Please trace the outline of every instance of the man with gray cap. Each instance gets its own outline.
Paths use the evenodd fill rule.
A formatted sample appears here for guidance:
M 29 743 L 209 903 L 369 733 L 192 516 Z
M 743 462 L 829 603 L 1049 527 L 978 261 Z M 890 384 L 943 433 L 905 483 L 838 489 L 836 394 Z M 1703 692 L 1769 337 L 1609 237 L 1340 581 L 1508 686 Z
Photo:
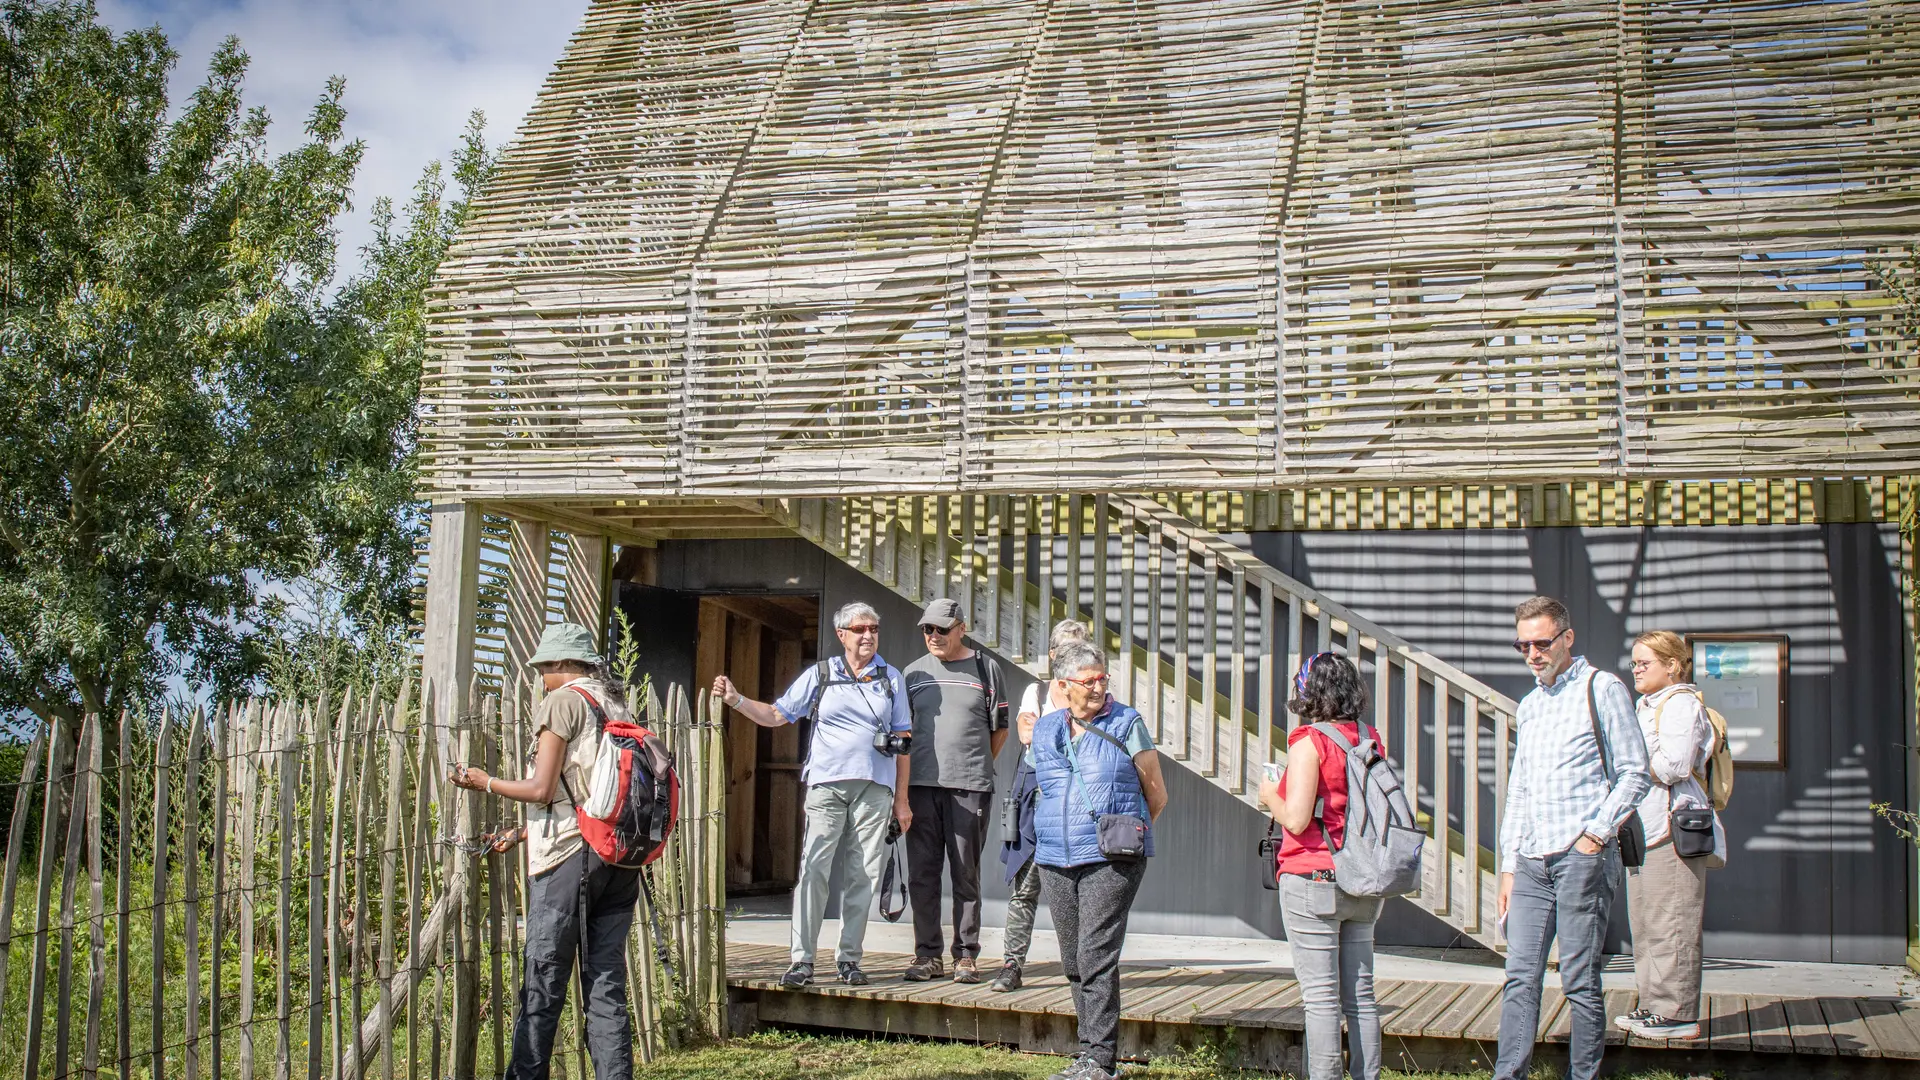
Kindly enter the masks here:
M 1008 735 L 1008 707 L 1004 694 L 1004 675 L 996 662 L 966 645 L 964 613 L 956 601 L 942 598 L 929 603 L 918 622 L 929 653 L 907 667 L 904 676 L 913 715 L 914 733 L 909 801 L 917 827 L 907 835 L 909 881 L 916 940 L 916 957 L 904 976 L 909 981 L 926 981 L 942 975 L 942 937 L 941 910 L 943 869 L 951 868 L 954 931 L 950 946 L 956 983 L 979 983 L 980 870 L 994 785 L 994 761 Z

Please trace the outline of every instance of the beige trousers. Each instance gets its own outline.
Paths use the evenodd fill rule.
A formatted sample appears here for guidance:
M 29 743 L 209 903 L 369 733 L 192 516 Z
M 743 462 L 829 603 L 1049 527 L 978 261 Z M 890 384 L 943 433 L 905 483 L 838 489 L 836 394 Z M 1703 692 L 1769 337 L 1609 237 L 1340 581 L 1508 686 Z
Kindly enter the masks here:
M 1698 1021 L 1702 973 L 1702 928 L 1706 887 L 1705 859 L 1681 859 L 1669 841 L 1647 850 L 1643 867 L 1629 870 L 1628 889 L 1636 981 L 1640 1007 L 1670 1020 Z

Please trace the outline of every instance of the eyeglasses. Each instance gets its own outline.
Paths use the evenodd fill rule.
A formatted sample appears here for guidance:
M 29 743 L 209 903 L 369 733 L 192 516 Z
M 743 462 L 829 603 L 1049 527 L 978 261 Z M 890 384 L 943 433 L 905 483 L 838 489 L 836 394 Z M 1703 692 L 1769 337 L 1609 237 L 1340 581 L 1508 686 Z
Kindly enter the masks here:
M 1548 652 L 1555 643 L 1563 636 L 1569 632 L 1569 628 L 1556 633 L 1553 637 L 1546 639 L 1514 640 L 1511 644 L 1515 651 L 1523 656 L 1530 655 L 1532 651 Z
M 1062 681 L 1078 685 L 1089 690 L 1094 690 L 1104 688 L 1110 685 L 1110 674 L 1101 674 L 1082 679 L 1067 678 L 1063 677 Z
M 1656 661 L 1649 661 L 1633 660 L 1630 665 L 1631 670 L 1636 672 L 1646 670 L 1656 666 Z
M 866 624 L 852 625 L 841 628 L 844 632 L 852 633 L 857 636 L 872 634 L 878 634 L 879 624 L 870 623 Z
M 958 623 L 954 626 L 945 628 L 929 625 L 922 625 L 920 629 L 924 636 L 944 636 L 958 629 Z

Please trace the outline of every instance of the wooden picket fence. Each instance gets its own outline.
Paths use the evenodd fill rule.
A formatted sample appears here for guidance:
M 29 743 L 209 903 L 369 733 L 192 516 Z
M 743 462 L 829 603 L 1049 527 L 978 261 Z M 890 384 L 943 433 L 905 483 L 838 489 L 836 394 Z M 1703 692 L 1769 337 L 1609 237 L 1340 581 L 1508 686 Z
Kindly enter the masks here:
M 521 804 L 455 788 L 446 779 L 453 761 L 473 762 L 496 774 L 528 745 L 527 686 L 467 698 L 477 706 L 452 723 L 434 723 L 433 689 L 408 683 L 381 697 L 309 702 L 251 699 L 185 715 L 60 723 L 35 735 L 13 793 L 0 904 L 0 1075 L 168 1080 L 267 1076 L 282 1080 L 499 1076 L 504 1071 L 520 984 L 526 896 L 522 849 L 493 854 L 482 837 L 522 823 Z M 632 1009 L 641 1059 L 724 1030 L 724 766 L 719 704 L 703 691 L 694 702 L 676 685 L 664 697 L 635 687 L 635 710 L 674 750 L 683 785 L 680 824 L 647 879 L 628 945 Z M 575 993 L 556 1050 L 555 1076 L 589 1077 Z

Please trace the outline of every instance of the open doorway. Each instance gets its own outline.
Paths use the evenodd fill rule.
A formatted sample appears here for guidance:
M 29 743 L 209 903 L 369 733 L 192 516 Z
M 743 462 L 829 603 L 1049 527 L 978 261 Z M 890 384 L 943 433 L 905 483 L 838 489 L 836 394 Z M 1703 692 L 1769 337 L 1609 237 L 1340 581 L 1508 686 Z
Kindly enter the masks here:
M 727 717 L 728 813 L 727 885 L 730 893 L 788 891 L 796 884 L 805 799 L 800 778 L 807 724 L 767 729 L 730 710 Z M 815 657 L 820 630 L 820 604 L 818 596 L 702 595 L 698 601 L 698 627 L 695 642 L 695 685 L 705 686 L 724 671 L 746 697 L 767 701 L 777 698 Z
M 768 702 L 778 697 L 816 656 L 820 632 L 820 598 L 816 595 L 724 594 L 693 593 L 622 582 L 618 601 L 634 630 L 640 669 L 661 683 L 679 683 L 694 692 L 725 672 L 745 696 Z M 728 828 L 727 887 L 730 895 L 791 890 L 796 881 L 805 802 L 799 775 L 810 722 L 768 730 L 729 710 L 727 714 Z

